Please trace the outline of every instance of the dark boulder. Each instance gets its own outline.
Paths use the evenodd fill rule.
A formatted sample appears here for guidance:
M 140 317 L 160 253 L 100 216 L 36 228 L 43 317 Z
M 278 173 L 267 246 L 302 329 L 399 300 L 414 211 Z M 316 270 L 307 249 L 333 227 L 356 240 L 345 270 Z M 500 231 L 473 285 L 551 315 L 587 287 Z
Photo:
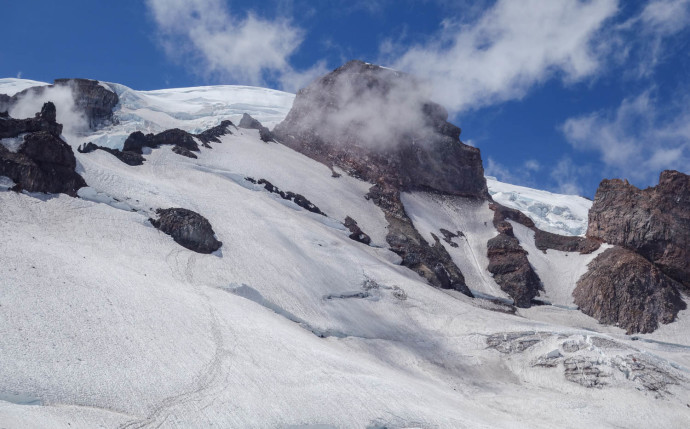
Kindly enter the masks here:
M 246 113 L 244 113 L 239 124 L 239 128 L 251 129 L 255 129 L 259 130 L 260 139 L 265 142 L 270 142 L 274 141 L 274 137 L 270 130 L 266 127 L 262 125 L 259 121 L 255 119 Z
M 685 291 L 690 291 L 690 176 L 676 171 L 663 171 L 657 186 L 641 190 L 625 181 L 617 179 L 602 181 L 597 191 L 592 208 L 590 209 L 587 236 L 632 249 L 655 264 L 670 277 L 683 284 Z
M 350 232 L 349 238 L 355 241 L 368 245 L 371 243 L 371 238 L 361 230 L 357 223 L 354 219 L 349 216 L 345 218 L 344 226 L 347 227 Z
M 158 219 L 148 219 L 154 227 L 171 236 L 177 243 L 186 248 L 199 253 L 209 254 L 217 250 L 222 246 L 222 242 L 218 241 L 215 237 L 212 227 L 208 220 L 196 212 L 182 208 L 157 209 Z
M 678 290 L 680 285 L 643 257 L 630 250 L 617 246 L 603 252 L 590 263 L 588 272 L 579 279 L 573 294 L 575 304 L 579 306 L 581 311 L 606 324 L 616 325 L 626 330 L 627 334 L 653 332 L 662 323 L 671 323 L 679 311 L 687 308 Z
M 25 190 L 30 192 L 63 193 L 73 196 L 77 196 L 77 190 L 86 185 L 84 179 L 75 172 L 76 162 L 72 148 L 58 137 L 46 131 L 40 131 L 27 134 L 16 152 L 11 152 L 0 144 L 0 176 L 9 177 L 16 185 L 14 190 Z

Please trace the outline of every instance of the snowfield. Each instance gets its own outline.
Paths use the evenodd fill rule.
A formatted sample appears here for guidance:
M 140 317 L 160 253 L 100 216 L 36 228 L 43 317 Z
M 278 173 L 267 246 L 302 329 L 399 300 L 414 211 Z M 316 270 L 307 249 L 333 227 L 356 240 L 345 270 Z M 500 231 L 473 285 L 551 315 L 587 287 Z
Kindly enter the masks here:
M 107 152 L 77 153 L 78 169 L 88 184 L 75 199 L 64 195 L 22 194 L 0 190 L 0 428 L 276 427 L 281 428 L 505 428 L 656 427 L 681 428 L 690 426 L 690 372 L 689 309 L 680 313 L 679 321 L 652 334 L 629 337 L 620 328 L 603 326 L 573 308 L 569 293 L 593 255 L 542 253 L 534 247 L 532 232 L 514 224 L 516 234 L 545 285 L 544 299 L 558 305 L 546 305 L 507 314 L 486 299 L 471 299 L 459 293 L 430 287 L 415 273 L 399 265 L 399 257 L 386 249 L 386 218 L 365 196 L 370 185 L 345 175 L 334 179 L 328 167 L 276 143 L 262 143 L 256 130 L 236 129 L 193 159 L 178 156 L 167 146 L 152 150 L 143 166 L 130 167 Z M 226 87 L 138 92 L 108 83 L 121 96 L 120 124 L 86 137 L 106 139 L 144 127 L 153 131 L 174 125 L 194 132 L 247 112 L 270 126 L 290 110 L 291 95 L 255 88 Z M 470 288 L 489 298 L 507 299 L 486 270 L 486 241 L 496 234 L 487 204 L 423 193 L 408 193 L 401 198 L 415 226 L 428 241 L 442 228 L 463 233 L 454 247 L 442 242 L 465 276 Z M 223 246 L 215 254 L 201 255 L 184 248 L 148 223 L 156 208 L 183 207 L 206 216 Z M 301 193 L 328 215 L 313 214 L 245 180 L 265 178 L 284 191 Z M 529 199 L 576 212 L 584 203 L 533 192 L 514 201 Z M 351 240 L 342 221 L 350 215 L 372 239 L 371 247 Z M 544 222 L 562 222 L 546 214 Z

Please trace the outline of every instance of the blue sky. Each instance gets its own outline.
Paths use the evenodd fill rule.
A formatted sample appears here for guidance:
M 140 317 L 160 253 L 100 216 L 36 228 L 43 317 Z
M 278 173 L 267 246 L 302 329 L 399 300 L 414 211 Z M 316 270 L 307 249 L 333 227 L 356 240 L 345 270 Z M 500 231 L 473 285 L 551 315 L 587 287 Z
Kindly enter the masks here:
M 4 0 L 2 6 L 6 39 L 0 50 L 0 77 L 17 77 L 46 81 L 61 77 L 83 77 L 121 83 L 139 90 L 212 84 L 249 84 L 294 91 L 315 77 L 355 58 L 407 71 L 433 82 L 435 99 L 448 108 L 453 121 L 463 129 L 462 140 L 481 148 L 486 172 L 508 182 L 592 197 L 601 178 L 622 177 L 641 187 L 656 184 L 660 170 L 671 168 L 688 173 L 690 162 L 690 0 L 619 1 L 615 0 L 512 0 L 481 1 L 447 0 L 268 0 L 263 2 L 239 0 L 121 0 L 116 2 L 86 1 Z

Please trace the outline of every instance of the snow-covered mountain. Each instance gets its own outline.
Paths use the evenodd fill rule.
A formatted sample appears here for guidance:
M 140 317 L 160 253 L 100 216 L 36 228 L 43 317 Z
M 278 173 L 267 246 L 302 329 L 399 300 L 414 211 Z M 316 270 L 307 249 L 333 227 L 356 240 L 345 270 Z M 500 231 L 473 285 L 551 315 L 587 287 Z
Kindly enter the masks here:
M 287 427 L 294 428 L 513 427 L 687 427 L 690 422 L 690 375 L 689 310 L 682 310 L 674 323 L 660 325 L 653 333 L 628 336 L 622 328 L 604 325 L 577 310 L 571 295 L 588 264 L 612 246 L 605 244 L 590 253 L 539 248 L 535 230 L 509 217 L 507 221 L 541 283 L 540 301 L 550 304 L 519 308 L 490 272 L 489 244 L 496 235 L 496 208 L 487 200 L 415 190 L 402 192 L 399 199 L 417 234 L 429 243 L 437 243 L 461 272 L 475 299 L 455 289 L 435 288 L 390 248 L 391 217 L 371 195 L 371 183 L 276 142 L 263 142 L 257 129 L 227 126 L 217 140 L 206 144 L 199 134 L 229 119 L 237 126 L 245 112 L 271 129 L 288 115 L 295 95 L 259 88 L 230 86 L 138 91 L 117 84 L 100 83 L 119 97 L 110 123 L 92 130 L 75 120 L 72 131 L 63 135 L 76 154 L 76 170 L 89 186 L 78 189 L 78 196 L 9 191 L 14 182 L 0 189 L 0 427 Z M 590 201 L 580 197 L 557 195 L 487 179 L 493 201 L 524 212 L 541 229 L 566 235 L 584 235 Z M 151 225 L 160 207 L 189 209 L 207 219 L 222 247 L 209 255 L 191 251 Z M 187 158 L 168 145 L 141 149 L 144 165 L 129 166 L 105 150 L 77 152 L 86 142 L 121 151 L 133 131 L 156 134 L 172 128 L 188 131 L 201 150 Z M 10 95 L 38 83 L 2 78 L 0 92 Z M 371 239 L 369 245 L 354 238 L 348 217 Z M 56 100 L 58 121 L 71 118 L 60 111 L 76 107 Z M 39 111 L 49 96 L 32 99 Z

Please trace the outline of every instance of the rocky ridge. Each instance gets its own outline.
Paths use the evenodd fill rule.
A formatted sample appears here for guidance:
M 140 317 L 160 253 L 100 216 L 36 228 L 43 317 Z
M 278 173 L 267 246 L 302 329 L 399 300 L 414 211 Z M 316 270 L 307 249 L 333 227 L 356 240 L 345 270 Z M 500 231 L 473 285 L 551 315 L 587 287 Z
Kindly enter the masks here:
M 18 191 L 25 190 L 31 192 L 56 193 L 63 193 L 76 197 L 77 190 L 87 185 L 84 180 L 75 170 L 76 166 L 76 159 L 71 147 L 59 137 L 63 127 L 55 121 L 56 115 L 56 109 L 53 103 L 47 102 L 36 117 L 22 120 L 11 118 L 7 114 L 0 116 L 0 134 L 5 138 L 17 138 L 22 140 L 16 151 L 12 151 L 0 143 L 0 176 L 6 176 L 15 183 L 14 190 Z

